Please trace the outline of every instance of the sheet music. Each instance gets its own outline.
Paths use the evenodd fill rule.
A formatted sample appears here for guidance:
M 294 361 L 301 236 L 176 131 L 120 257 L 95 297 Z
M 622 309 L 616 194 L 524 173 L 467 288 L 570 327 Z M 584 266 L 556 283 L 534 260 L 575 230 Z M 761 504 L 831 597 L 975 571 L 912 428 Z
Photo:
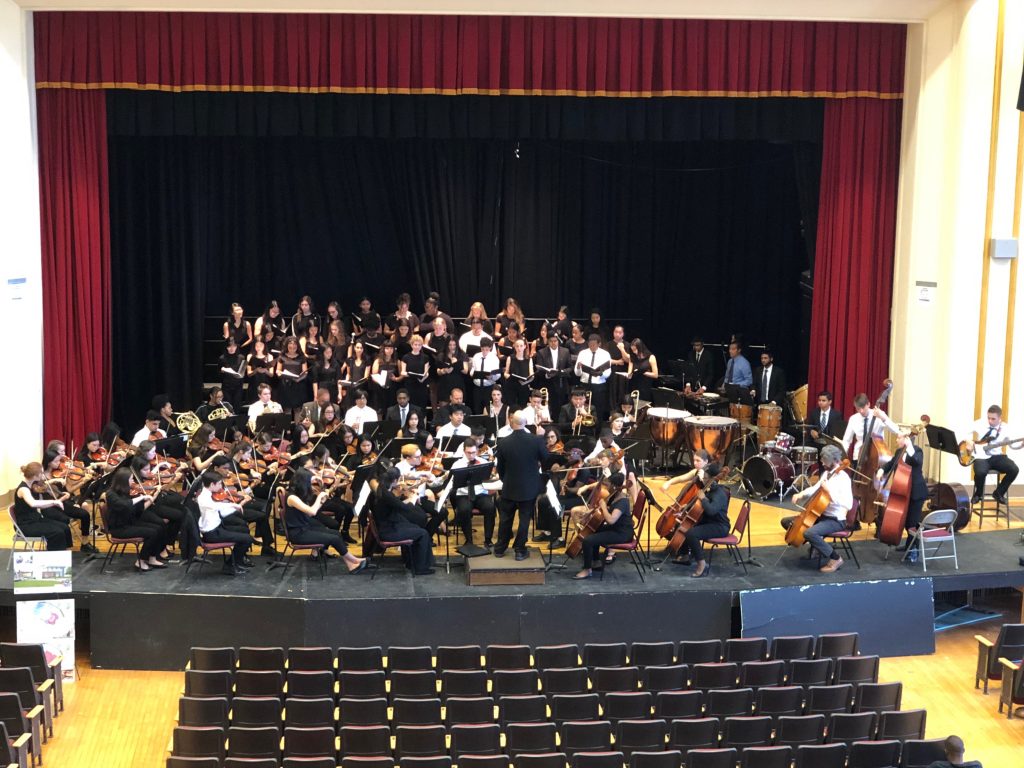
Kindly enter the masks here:
M 450 479 L 449 480 L 441 492 L 436 502 L 435 507 L 438 510 L 442 510 L 452 490 L 454 480 Z
M 547 497 L 552 507 L 560 517 L 562 516 L 564 511 L 553 482 L 549 478 L 545 491 Z
M 371 490 L 369 481 L 362 484 L 359 495 L 354 505 L 354 513 L 357 518 L 359 516 L 369 497 Z
M 372 380 L 376 383 L 382 388 L 386 387 L 388 376 L 388 370 L 386 369 L 375 374 L 371 374 Z

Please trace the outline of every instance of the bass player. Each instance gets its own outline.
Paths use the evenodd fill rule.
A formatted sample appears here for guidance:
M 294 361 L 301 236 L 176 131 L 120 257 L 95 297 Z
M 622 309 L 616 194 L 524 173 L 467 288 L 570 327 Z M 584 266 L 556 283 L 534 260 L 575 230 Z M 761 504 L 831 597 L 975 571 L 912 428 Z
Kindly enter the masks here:
M 981 502 L 985 492 L 985 481 L 988 473 L 994 470 L 1003 476 L 993 493 L 993 499 L 1002 504 L 1007 504 L 1007 492 L 1019 473 L 1019 468 L 1012 459 L 1000 452 L 990 455 L 984 451 L 985 444 L 998 442 L 1003 443 L 1005 439 L 1012 436 L 1008 424 L 1002 421 L 1002 408 L 998 405 L 993 405 L 988 408 L 986 419 L 977 420 L 971 427 L 971 435 L 966 442 L 966 450 L 973 453 L 975 459 L 973 463 L 975 488 L 971 503 Z

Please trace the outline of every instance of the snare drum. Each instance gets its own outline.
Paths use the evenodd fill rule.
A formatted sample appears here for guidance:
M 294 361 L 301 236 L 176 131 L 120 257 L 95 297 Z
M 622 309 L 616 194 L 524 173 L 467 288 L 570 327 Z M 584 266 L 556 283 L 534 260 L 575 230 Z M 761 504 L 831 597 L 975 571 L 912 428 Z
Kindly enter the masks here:
M 685 420 L 687 445 L 693 452 L 702 449 L 708 452 L 712 461 L 720 462 L 724 458 L 727 451 L 734 440 L 739 440 L 741 432 L 738 421 L 732 418 L 716 416 L 693 416 Z
M 775 450 L 782 453 L 789 454 L 795 441 L 794 437 L 788 433 L 780 432 L 776 435 L 775 444 Z
M 688 411 L 663 407 L 652 407 L 647 409 L 646 416 L 651 428 L 651 436 L 655 444 L 664 447 L 678 447 L 682 442 L 685 432 L 685 421 L 690 415 Z
M 769 453 L 751 457 L 743 464 L 742 473 L 744 483 L 750 495 L 760 499 L 775 493 L 783 493 L 792 483 L 795 476 L 795 466 L 788 456 L 778 453 Z
M 757 424 L 758 428 L 758 442 L 762 445 L 767 441 L 772 440 L 776 440 L 781 425 L 782 415 L 782 409 L 779 405 L 764 404 L 759 407 Z
M 816 462 L 818 455 L 818 448 L 811 446 L 797 446 L 792 449 L 790 454 L 795 464 L 805 467 Z

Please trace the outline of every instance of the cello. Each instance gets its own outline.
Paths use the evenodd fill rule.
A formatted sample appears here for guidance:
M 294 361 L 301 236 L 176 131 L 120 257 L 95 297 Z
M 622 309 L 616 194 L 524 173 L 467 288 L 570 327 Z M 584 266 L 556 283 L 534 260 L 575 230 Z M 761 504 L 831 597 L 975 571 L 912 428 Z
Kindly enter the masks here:
M 900 447 L 893 459 L 896 463 L 890 475 L 889 488 L 881 491 L 879 495 L 885 496 L 884 507 L 878 533 L 879 540 L 890 546 L 898 546 L 901 541 L 906 521 L 910 499 L 912 474 L 912 467 L 902 459 L 906 452 L 905 447 Z M 912 428 L 906 439 L 920 432 L 931 420 L 924 414 L 921 418 L 923 425 Z
M 785 540 L 788 545 L 799 548 L 805 543 L 804 532 L 815 524 L 832 501 L 831 495 L 822 483 L 804 506 L 802 514 L 796 518 L 786 533 Z M 823 483 L 851 466 L 849 459 L 843 459 L 836 467 L 826 473 L 819 482 Z
M 853 493 L 860 503 L 858 514 L 860 521 L 869 524 L 875 522 L 877 515 L 876 503 L 878 494 L 878 489 L 875 483 L 875 475 L 879 466 L 881 456 L 887 452 L 887 448 L 882 438 L 874 435 L 874 428 L 877 416 L 872 412 L 867 431 L 867 439 L 863 441 L 857 460 L 857 472 L 853 478 Z M 885 388 L 875 401 L 874 408 L 879 408 L 886 403 L 893 389 L 893 380 L 887 379 L 883 382 Z
M 603 524 L 605 519 L 600 506 L 612 495 L 612 488 L 605 478 L 596 483 L 586 504 L 587 510 L 576 524 L 576 534 L 566 547 L 566 555 L 571 558 L 575 558 L 582 550 L 583 540 L 592 533 L 596 532 Z
M 700 522 L 704 512 L 701 502 L 701 492 L 707 489 L 714 481 L 724 479 L 730 470 L 726 468 L 716 476 L 712 477 L 706 471 L 703 481 L 699 474 L 688 484 L 682 490 L 675 501 L 665 509 L 658 523 L 658 534 L 669 540 L 668 548 L 677 555 L 684 542 L 686 533 Z M 668 525 L 662 525 L 667 519 Z

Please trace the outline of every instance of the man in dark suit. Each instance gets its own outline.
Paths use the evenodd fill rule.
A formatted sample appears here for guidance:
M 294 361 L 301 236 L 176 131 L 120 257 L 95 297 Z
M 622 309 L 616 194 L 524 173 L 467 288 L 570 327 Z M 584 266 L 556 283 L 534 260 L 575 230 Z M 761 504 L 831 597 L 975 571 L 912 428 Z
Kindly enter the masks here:
M 534 386 L 544 387 L 548 388 L 548 405 L 549 413 L 554 417 L 566 403 L 568 396 L 568 375 L 572 368 L 569 348 L 562 347 L 557 334 L 552 333 L 548 338 L 547 348 L 537 350 L 534 360 L 536 374 Z
M 396 396 L 396 404 L 387 408 L 385 420 L 390 421 L 397 421 L 399 424 L 399 428 L 404 428 L 406 420 L 409 414 L 414 412 L 418 414 L 420 421 L 420 429 L 425 429 L 424 416 L 423 410 L 418 406 L 409 402 L 409 394 L 407 390 L 403 388 L 397 391 Z
M 919 528 L 924 502 L 929 496 L 928 487 L 923 474 L 923 451 L 915 446 L 910 435 L 900 434 L 897 440 L 898 449 L 903 449 L 902 458 L 895 456 L 877 471 L 880 480 L 884 475 L 895 471 L 900 460 L 911 467 L 911 486 L 906 518 L 904 524 L 904 529 L 907 533 L 907 538 L 896 550 L 902 552 L 912 545 Z M 911 553 L 911 562 L 916 561 L 916 553 Z M 877 530 L 881 529 L 882 523 L 879 519 Z
M 320 387 L 317 392 L 317 396 L 316 400 L 302 404 L 302 424 L 308 428 L 313 425 L 317 424 L 321 418 L 323 410 L 327 404 L 331 402 L 331 392 L 325 387 Z
M 689 373 L 693 376 L 693 380 L 688 382 L 693 390 L 705 389 L 713 385 L 715 378 L 715 366 L 714 355 L 704 347 L 702 337 L 696 335 L 692 341 L 692 349 L 687 358 Z
M 779 366 L 774 364 L 773 352 L 766 350 L 760 356 L 761 367 L 754 375 L 752 395 L 757 405 L 773 403 L 782 406 L 785 401 L 787 391 L 784 371 Z
M 535 513 L 537 497 L 541 490 L 541 466 L 550 457 L 543 437 L 533 435 L 524 428 L 524 421 L 520 412 L 514 412 L 508 420 L 513 433 L 499 441 L 495 451 L 497 470 L 502 483 L 499 505 L 500 521 L 493 554 L 498 557 L 503 557 L 512 537 L 513 519 L 518 509 L 519 521 L 513 545 L 516 560 L 523 560 L 529 556 L 526 546 L 530 523 Z
M 817 441 L 823 435 L 841 440 L 846 428 L 846 424 L 840 412 L 833 407 L 833 396 L 830 391 L 822 390 L 817 394 L 817 407 L 808 414 L 806 423 L 812 426 L 810 433 L 811 438 Z

